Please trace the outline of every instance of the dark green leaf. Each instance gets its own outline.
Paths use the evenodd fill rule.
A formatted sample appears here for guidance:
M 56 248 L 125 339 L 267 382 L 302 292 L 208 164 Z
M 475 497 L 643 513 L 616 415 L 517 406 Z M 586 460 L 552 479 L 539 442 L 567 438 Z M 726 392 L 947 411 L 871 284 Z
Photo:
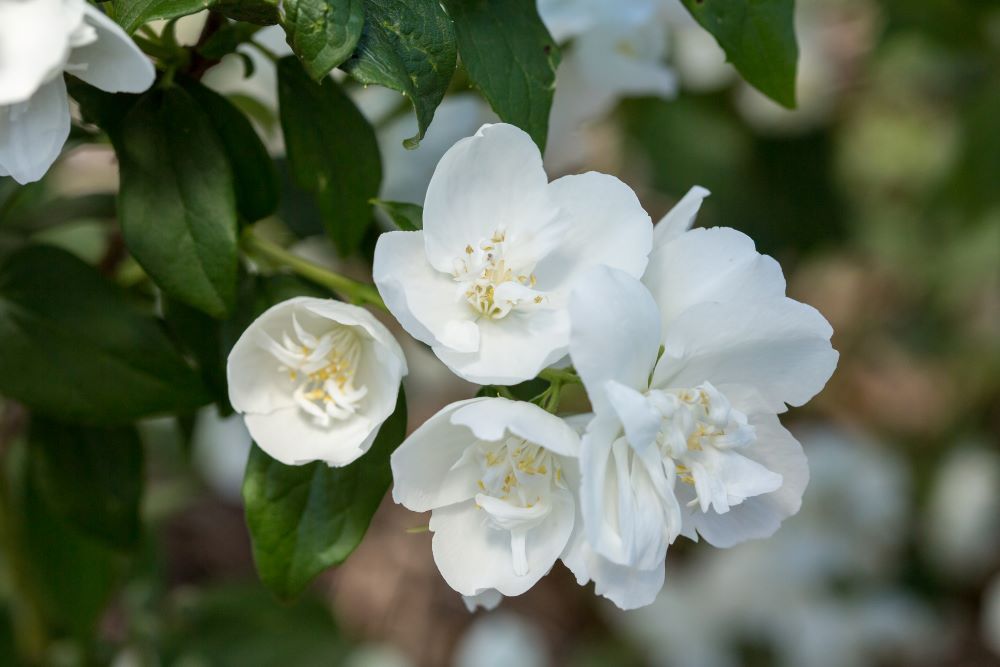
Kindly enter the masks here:
M 224 24 L 219 30 L 210 35 L 208 39 L 197 47 L 198 53 L 205 58 L 211 60 L 218 60 L 228 54 L 235 52 L 238 47 L 248 41 L 261 29 L 261 25 L 255 25 L 251 23 L 236 22 Z
M 224 316 L 232 307 L 235 297 L 238 258 L 237 235 L 237 216 L 233 176 L 224 146 L 211 119 L 191 95 L 178 85 L 149 92 L 133 107 L 124 120 L 120 141 L 116 143 L 120 165 L 119 213 L 123 236 L 130 252 L 160 288 L 169 295 L 217 317 Z
M 560 51 L 538 15 L 534 0 L 445 0 L 444 5 L 455 22 L 459 53 L 473 84 L 481 91 L 501 120 L 516 125 L 529 133 L 540 149 L 544 149 L 548 128 L 548 121 L 554 90 L 556 69 L 560 60 Z
M 246 22 L 260 26 L 273 25 L 279 23 L 280 13 L 278 7 L 278 0 L 214 0 L 213 8 L 217 12 L 237 21 Z
M 725 52 L 728 59 L 748 82 L 769 97 L 788 108 L 795 108 L 795 88 L 798 52 L 794 29 L 794 0 L 683 0 L 684 4 L 700 25 L 713 35 Z
M 401 202 L 388 201 L 377 199 L 373 199 L 372 203 L 387 214 L 397 228 L 403 231 L 414 231 L 422 229 L 422 207 L 416 204 Z
M 389 457 L 405 436 L 406 422 L 405 398 L 401 389 L 395 412 L 383 425 L 371 449 L 351 465 L 340 468 L 330 467 L 322 462 L 301 466 L 287 466 L 273 459 L 255 446 L 251 452 L 243 487 L 246 517 L 253 544 L 254 559 L 261 580 L 278 596 L 285 599 L 298 595 L 312 579 L 324 569 L 343 562 L 362 540 L 367 528 L 391 481 Z
M 371 220 L 370 200 L 377 195 L 381 179 L 381 162 L 374 130 L 354 104 L 335 82 L 328 78 L 320 84 L 311 81 L 294 57 L 280 60 L 278 67 L 278 83 L 281 120 L 292 178 L 298 186 L 313 194 L 322 213 L 327 232 L 342 254 L 348 254 L 356 249 Z
M 365 21 L 365 8 L 363 0 L 286 0 L 283 4 L 284 13 L 282 20 L 288 43 L 312 78 L 317 82 L 321 80 L 332 70 L 350 57 L 358 43 Z
M 208 399 L 196 375 L 171 346 L 156 320 L 132 308 L 121 291 L 104 280 L 90 267 L 67 252 L 46 246 L 31 246 L 11 255 L 0 269 L 0 383 L 0 392 L 24 403 L 38 412 L 68 420 L 89 423 L 127 422 L 148 415 L 197 408 Z
M 211 393 L 219 407 L 220 413 L 224 416 L 232 412 L 228 399 L 228 389 L 225 366 L 227 350 L 223 350 L 221 339 L 221 330 L 223 323 L 199 310 L 172 299 L 165 299 L 163 306 L 164 316 L 168 329 L 177 343 L 196 363 L 204 384 Z M 239 303 L 233 315 L 239 310 Z
M 418 122 L 418 134 L 403 143 L 409 148 L 415 148 L 431 123 L 435 110 L 446 92 L 455 70 L 457 55 L 455 35 L 452 23 L 437 0 L 365 0 L 366 23 L 356 54 L 341 67 L 362 83 L 380 85 L 399 91 L 411 99 Z
M 37 417 L 32 420 L 29 443 L 38 487 L 47 504 L 54 514 L 74 528 L 115 548 L 128 548 L 135 545 L 139 536 L 139 507 L 143 481 L 143 453 L 141 443 L 134 427 L 93 428 L 72 426 Z
M 30 586 L 33 598 L 51 630 L 60 633 L 69 633 L 80 641 L 91 641 L 99 619 L 124 572 L 126 560 L 113 550 L 73 529 L 54 513 L 37 486 L 37 475 L 32 472 L 35 461 L 30 457 L 18 498 L 18 536 L 19 556 L 24 562 L 26 584 Z
M 113 0 L 112 4 L 114 8 L 117 22 L 130 34 L 142 25 L 150 21 L 160 19 L 172 19 L 196 13 L 215 4 L 214 0 Z
M 245 221 L 252 222 L 272 214 L 277 209 L 279 196 L 278 175 L 271 157 L 247 117 L 223 96 L 192 80 L 184 80 L 183 85 L 201 107 L 215 129 L 227 156 L 233 173 L 237 210 Z

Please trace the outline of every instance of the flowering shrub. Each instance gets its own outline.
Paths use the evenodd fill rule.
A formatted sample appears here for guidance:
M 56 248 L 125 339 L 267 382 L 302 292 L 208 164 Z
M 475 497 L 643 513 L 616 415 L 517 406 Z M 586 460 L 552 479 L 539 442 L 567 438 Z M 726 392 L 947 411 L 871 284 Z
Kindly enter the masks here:
M 434 559 L 445 581 L 473 608 L 526 592 L 559 561 L 624 610 L 651 604 L 663 584 L 666 553 L 679 536 L 723 547 L 770 535 L 798 508 L 809 475 L 805 456 L 777 416 L 817 395 L 837 366 L 829 324 L 814 308 L 787 297 L 781 268 L 742 233 L 727 228 L 691 229 L 707 189 L 696 186 L 655 226 L 630 186 L 608 173 L 571 173 L 546 151 L 549 129 L 589 124 L 626 96 L 676 94 L 676 76 L 665 63 L 667 9 L 658 2 L 606 2 L 307 0 L 146 1 L 0 0 L 0 175 L 13 177 L 1 215 L 32 215 L 66 146 L 112 147 L 120 180 L 108 242 L 97 258 L 84 258 L 26 236 L 0 255 L 0 393 L 31 415 L 25 498 L 108 548 L 128 551 L 139 542 L 142 454 L 135 422 L 166 414 L 184 422 L 203 405 L 241 415 L 254 443 L 241 490 L 261 581 L 282 598 L 295 597 L 320 571 L 344 561 L 358 545 L 391 482 L 394 501 L 429 516 Z M 745 80 L 784 105 L 793 106 L 796 55 L 791 0 L 748 3 L 684 0 L 692 17 L 715 37 Z M 449 89 L 467 84 L 479 90 L 494 120 L 443 143 L 421 202 L 381 199 L 384 165 L 377 127 L 412 109 L 412 130 L 401 144 L 417 154 Z M 407 432 L 405 336 L 427 346 L 451 373 L 479 386 Z M 238 94 L 223 95 L 208 84 L 221 60 L 243 63 L 242 81 L 271 81 L 263 112 Z M 334 270 L 289 247 L 288 238 L 318 233 L 332 241 L 338 254 Z M 194 39 L 184 39 L 180 19 L 206 9 Z M 395 90 L 382 113 L 371 109 L 375 89 Z M 414 378 L 411 396 L 427 390 Z

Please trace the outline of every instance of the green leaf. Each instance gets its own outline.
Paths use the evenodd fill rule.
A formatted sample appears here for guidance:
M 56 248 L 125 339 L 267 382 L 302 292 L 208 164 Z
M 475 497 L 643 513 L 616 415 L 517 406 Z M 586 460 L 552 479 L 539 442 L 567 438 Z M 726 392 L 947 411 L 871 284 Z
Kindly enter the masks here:
M 527 132 L 541 149 L 545 148 L 549 116 L 554 91 L 556 70 L 560 60 L 559 49 L 539 17 L 534 0 L 444 0 L 444 5 L 455 22 L 460 56 L 472 82 L 481 91 L 501 120 L 516 125 Z
M 210 35 L 206 41 L 196 47 L 197 52 L 203 57 L 210 60 L 218 60 L 236 51 L 239 46 L 251 40 L 256 33 L 260 30 L 262 26 L 243 22 L 226 23 L 218 30 Z
M 149 21 L 161 19 L 172 19 L 196 13 L 211 7 L 215 4 L 215 0 L 113 0 L 112 4 L 117 22 L 130 34 Z
M 278 174 L 272 159 L 247 117 L 224 97 L 195 81 L 186 78 L 181 84 L 201 107 L 214 128 L 228 158 L 233 175 L 237 210 L 244 221 L 252 222 L 273 214 L 278 207 L 279 193 Z
M 149 92 L 133 107 L 124 120 L 120 140 L 116 144 L 120 165 L 119 215 L 124 240 L 129 250 L 147 273 L 167 294 L 217 317 L 225 316 L 234 303 L 238 262 L 237 215 L 233 176 L 224 146 L 217 133 L 213 121 L 192 96 L 178 85 Z
M 366 23 L 356 53 L 341 67 L 362 83 L 381 85 L 401 92 L 412 101 L 418 124 L 418 135 L 403 142 L 407 148 L 415 148 L 431 123 L 435 110 L 445 95 L 455 70 L 457 58 L 456 40 L 452 23 L 437 0 L 365 0 Z
M 403 231 L 414 231 L 422 229 L 422 207 L 416 204 L 401 202 L 389 201 L 377 199 L 373 199 L 371 203 L 386 213 L 397 228 Z
M 343 254 L 349 254 L 357 248 L 372 218 L 369 200 L 377 196 L 382 174 L 381 163 L 375 131 L 350 99 L 329 77 L 320 84 L 311 81 L 294 57 L 286 57 L 278 63 L 278 85 L 281 122 L 286 144 L 289 165 L 293 180 L 299 187 L 313 194 L 321 211 L 328 234 Z
M 766 95 L 787 108 L 794 108 L 796 104 L 795 88 L 798 51 L 794 29 L 794 0 L 681 0 L 700 25 L 713 35 L 726 54 L 727 58 L 748 82 Z
M 278 0 L 214 0 L 213 7 L 215 11 L 237 21 L 246 22 L 260 26 L 265 26 L 277 24 L 280 18 L 280 14 L 278 6 Z
M 143 450 L 135 427 L 89 428 L 69 425 L 36 417 L 31 424 L 29 444 L 38 488 L 52 512 L 74 528 L 115 548 L 130 548 L 138 542 L 140 528 L 139 507 L 143 481 Z
M 319 83 L 333 68 L 340 65 L 350 57 L 358 43 L 365 21 L 365 6 L 363 0 L 286 0 L 283 4 L 284 14 L 281 21 L 286 33 L 288 43 L 312 78 Z
M 289 599 L 299 594 L 313 578 L 326 568 L 343 562 L 362 540 L 367 528 L 391 481 L 389 457 L 405 436 L 406 422 L 405 398 L 401 388 L 394 414 L 384 423 L 371 449 L 351 465 L 341 468 L 329 467 L 323 461 L 301 466 L 288 466 L 272 459 L 255 445 L 250 455 L 243 487 L 246 517 L 253 545 L 254 558 L 261 581 L 280 598 Z
M 197 377 L 171 345 L 155 319 L 136 310 L 121 291 L 100 277 L 93 269 L 66 251 L 44 246 L 30 246 L 12 254 L 0 268 L 0 384 L 0 393 L 22 402 L 42 414 L 82 423 L 120 423 L 155 414 L 194 409 L 208 401 L 205 391 Z

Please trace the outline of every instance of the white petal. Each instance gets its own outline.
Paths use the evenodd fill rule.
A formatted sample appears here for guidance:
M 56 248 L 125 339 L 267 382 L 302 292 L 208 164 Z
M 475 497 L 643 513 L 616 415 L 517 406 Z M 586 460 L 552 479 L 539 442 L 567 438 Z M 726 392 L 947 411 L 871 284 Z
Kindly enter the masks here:
M 747 540 L 769 537 L 778 529 L 782 521 L 798 512 L 809 477 L 808 464 L 801 446 L 789 432 L 783 428 L 775 415 L 755 415 L 749 420 L 755 429 L 758 440 L 752 446 L 740 451 L 769 470 L 782 475 L 782 484 L 776 491 L 748 499 L 725 514 L 705 513 L 688 510 L 684 523 L 694 527 L 710 543 L 718 547 L 728 547 Z
M 23 184 L 40 180 L 58 157 L 69 134 L 71 122 L 66 87 L 62 78 L 58 77 L 41 86 L 27 101 L 7 106 L 0 106 L 0 166 L 17 182 Z
M 677 238 L 692 227 L 704 199 L 709 196 L 710 192 L 701 186 L 693 186 L 670 211 L 668 211 L 654 227 L 653 234 L 653 247 L 657 248 Z
M 569 311 L 571 323 L 570 354 L 576 369 L 582 378 L 595 411 L 599 413 L 608 409 L 604 388 L 607 381 L 614 380 L 628 387 L 641 390 L 647 389 L 649 377 L 659 351 L 660 339 L 660 317 L 649 291 L 636 279 L 618 270 L 599 267 L 582 276 L 572 291 L 569 302 Z
M 244 417 L 247 428 L 257 445 L 273 458 L 287 465 L 299 465 L 321 460 L 332 466 L 348 465 L 366 452 L 373 442 L 373 436 L 381 424 L 359 414 L 342 421 L 333 419 L 328 427 L 317 426 L 312 419 L 296 405 L 266 414 L 247 413 Z
M 579 453 L 579 436 L 564 420 L 531 403 L 520 401 L 514 401 L 497 397 L 469 403 L 452 413 L 451 423 L 467 427 L 481 440 L 500 441 L 508 432 L 535 444 L 542 445 L 551 452 L 564 456 L 576 457 Z
M 517 575 L 514 570 L 510 531 L 492 528 L 484 511 L 477 509 L 472 500 L 433 510 L 430 527 L 434 535 L 432 546 L 435 561 L 444 578 L 451 587 L 463 595 L 478 595 L 486 589 L 494 589 L 506 596 L 518 595 L 526 591 L 548 572 L 564 549 L 572 531 L 574 520 L 573 498 L 568 493 L 553 495 L 553 508 L 548 517 L 538 526 L 528 532 L 526 543 L 527 574 Z
M 823 388 L 836 366 L 838 354 L 830 345 L 831 327 L 813 307 L 785 298 L 753 302 L 727 303 L 705 303 L 689 309 L 673 321 L 664 341 L 665 351 L 654 373 L 653 384 L 658 387 L 693 387 L 707 381 L 714 385 L 741 384 L 755 388 L 772 413 L 784 412 L 786 403 L 795 407 L 804 404 Z
M 470 499 L 478 492 L 474 481 L 478 478 L 478 468 L 467 481 L 460 475 L 450 473 L 467 448 L 475 442 L 475 437 L 468 428 L 451 424 L 451 418 L 457 409 L 489 400 L 485 398 L 475 398 L 448 405 L 429 419 L 409 436 L 393 453 L 390 460 L 394 478 L 393 497 L 394 501 L 417 513 Z
M 450 335 L 458 322 L 472 320 L 475 313 L 459 292 L 456 284 L 450 276 L 436 270 L 428 263 L 424 250 L 423 232 L 392 231 L 379 236 L 374 254 L 373 279 L 388 308 L 410 335 L 429 345 L 436 345 L 446 340 L 455 341 Z
M 368 311 L 361 307 L 335 300 L 304 297 L 297 301 L 305 310 L 340 324 L 362 328 L 374 344 L 370 348 L 378 364 L 389 374 L 397 377 L 397 381 L 407 374 L 407 366 L 405 356 L 398 342 L 388 329 Z
M 488 612 L 499 606 L 503 599 L 503 595 L 494 589 L 486 589 L 476 595 L 471 596 L 467 595 L 462 596 L 463 602 L 470 613 L 474 612 L 481 607 Z
M 84 2 L 56 0 L 27 0 L 19 2 L 0 2 L 0 107 L 27 101 L 44 83 L 60 75 L 69 52 L 69 36 L 82 21 Z M 0 139 L 6 131 L 0 130 Z
M 424 238 L 428 260 L 438 271 L 451 272 L 455 258 L 463 257 L 467 245 L 476 246 L 496 232 L 506 230 L 508 239 L 514 247 L 528 243 L 558 216 L 558 208 L 550 201 L 547 180 L 538 148 L 526 133 L 511 124 L 484 125 L 474 136 L 459 141 L 442 157 L 429 184 L 424 206 Z
M 690 307 L 706 302 L 721 302 L 746 301 L 784 297 L 785 283 L 780 266 L 771 258 L 757 252 L 751 239 L 739 231 L 728 228 L 693 229 L 664 245 L 656 247 L 650 257 L 649 266 L 643 281 L 653 295 L 662 315 L 664 331 L 668 331 L 673 320 Z
M 565 311 L 540 308 L 522 311 L 515 311 L 500 319 L 478 319 L 480 349 L 473 353 L 463 353 L 440 344 L 433 347 L 434 352 L 454 373 L 467 380 L 479 384 L 511 385 L 534 378 L 539 372 L 566 354 L 569 338 L 569 318 Z
M 654 441 L 661 427 L 661 415 L 646 399 L 644 395 L 633 389 L 612 380 L 605 383 L 605 393 L 609 402 L 623 425 L 625 432 L 630 444 L 637 449 L 644 449 Z
M 90 84 L 108 92 L 121 92 L 138 93 L 147 90 L 155 80 L 155 70 L 152 63 L 120 26 L 91 4 L 84 4 L 85 20 L 96 29 L 98 36 L 96 41 L 74 49 L 70 55 L 68 69 L 77 77 Z
M 589 172 L 584 174 L 565 176 L 550 184 L 550 193 L 570 223 L 555 249 L 534 269 L 539 283 L 548 290 L 569 289 L 580 275 L 597 265 L 603 265 L 620 270 L 636 278 L 641 277 L 646 267 L 647 258 L 652 242 L 652 222 L 632 190 L 618 179 L 610 175 Z

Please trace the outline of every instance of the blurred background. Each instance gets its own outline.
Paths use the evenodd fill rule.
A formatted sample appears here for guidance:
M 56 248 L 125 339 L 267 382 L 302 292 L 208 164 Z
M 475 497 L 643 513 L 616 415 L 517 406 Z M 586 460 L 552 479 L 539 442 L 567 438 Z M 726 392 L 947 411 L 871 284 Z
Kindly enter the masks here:
M 593 169 L 617 175 L 634 188 L 655 221 L 695 183 L 711 190 L 697 224 L 731 226 L 746 232 L 785 268 L 791 296 L 816 306 L 831 322 L 842 361 L 821 396 L 784 418 L 810 457 L 812 479 L 801 510 L 771 539 L 722 550 L 681 540 L 669 550 L 666 589 L 652 607 L 626 614 L 578 585 L 560 563 L 536 588 L 490 612 L 470 614 L 433 565 L 426 516 L 412 514 L 385 499 L 363 544 L 344 565 L 321 576 L 299 603 L 281 606 L 256 582 L 239 492 L 250 440 L 238 419 L 221 419 L 209 408 L 188 424 L 164 419 L 143 424 L 149 481 L 143 507 L 148 531 L 139 556 L 108 558 L 78 536 L 69 551 L 56 554 L 63 639 L 50 649 L 52 664 L 174 665 L 529 666 L 731 666 L 1000 665 L 1000 3 L 987 0 L 798 0 L 799 109 L 786 112 L 741 82 L 713 41 L 677 7 L 661 16 L 662 61 L 676 85 L 651 97 L 620 91 L 576 116 L 597 93 L 570 82 L 558 89 L 546 161 L 551 177 Z M 96 263 L 108 254 L 116 174 L 112 149 L 88 143 L 68 152 L 45 181 L 26 196 L 50 203 L 20 229 Z M 492 118 L 482 99 L 457 83 L 417 151 L 404 151 L 400 141 L 414 133 L 413 117 L 398 94 L 379 89 L 352 88 L 355 100 L 379 131 L 385 175 L 383 199 L 420 202 L 435 164 L 447 147 Z M 248 80 L 238 57 L 225 60 L 203 79 L 247 110 L 277 158 L 282 152 L 272 64 L 249 51 L 260 62 Z M 407 338 L 411 429 L 451 401 L 471 395 L 428 351 Z M 317 233 L 322 226 L 304 198 L 288 191 L 279 218 L 262 227 L 306 257 L 364 277 L 364 266 L 345 265 Z M 9 607 L 0 616 L 0 664 L 13 643 Z M 10 207 L 11 184 L 0 178 L 0 206 Z M 184 20 L 180 33 L 198 36 L 198 17 Z M 118 280 L 137 280 L 126 259 Z M 7 404 L 4 424 L 18 408 Z

